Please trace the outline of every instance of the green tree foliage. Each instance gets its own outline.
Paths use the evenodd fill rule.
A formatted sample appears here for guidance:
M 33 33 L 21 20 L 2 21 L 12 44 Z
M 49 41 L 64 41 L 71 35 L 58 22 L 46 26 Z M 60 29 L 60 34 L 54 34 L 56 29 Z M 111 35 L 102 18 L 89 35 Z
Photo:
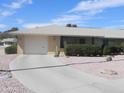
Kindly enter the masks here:
M 9 32 L 12 32 L 20 30 L 16 27 L 14 27 L 6 31 L 0 33 L 0 39 L 9 38 L 16 38 L 16 36 L 10 35 Z

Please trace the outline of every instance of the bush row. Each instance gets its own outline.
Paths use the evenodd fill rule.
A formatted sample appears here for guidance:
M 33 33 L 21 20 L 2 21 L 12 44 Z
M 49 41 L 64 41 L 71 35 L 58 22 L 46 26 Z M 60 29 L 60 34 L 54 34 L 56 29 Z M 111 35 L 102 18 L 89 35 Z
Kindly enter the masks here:
M 117 55 L 122 53 L 123 51 L 124 53 L 123 48 L 122 46 L 113 46 L 109 45 L 111 46 L 105 46 L 103 50 L 103 55 Z
M 81 44 L 68 44 L 70 45 L 66 45 L 65 50 L 65 51 L 66 56 L 95 56 L 110 55 L 116 55 L 121 53 L 122 51 L 123 53 L 123 48 L 120 46 L 104 46 L 104 47 L 96 45 Z
M 69 44 L 71 45 L 67 45 L 65 48 L 65 54 L 68 56 L 95 56 L 103 54 L 102 53 L 102 51 L 100 50 L 102 50 L 100 46 L 93 45 L 89 45 L 77 44 Z
M 17 45 L 13 45 L 5 48 L 5 53 L 8 54 L 16 54 L 17 52 Z

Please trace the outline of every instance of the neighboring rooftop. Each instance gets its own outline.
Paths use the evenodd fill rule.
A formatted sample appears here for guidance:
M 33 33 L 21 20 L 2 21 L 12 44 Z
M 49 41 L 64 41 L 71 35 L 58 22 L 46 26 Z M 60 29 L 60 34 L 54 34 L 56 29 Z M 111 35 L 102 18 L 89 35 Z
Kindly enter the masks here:
M 50 26 L 38 27 L 30 29 L 21 30 L 16 32 L 11 32 L 12 34 L 19 35 L 40 35 L 55 36 L 85 36 L 94 37 L 98 37 L 113 38 L 124 38 L 124 30 L 120 29 L 122 30 L 118 29 L 103 29 L 97 28 L 99 29 L 95 28 L 87 28 L 71 27 L 66 27 L 55 25 L 48 25 Z

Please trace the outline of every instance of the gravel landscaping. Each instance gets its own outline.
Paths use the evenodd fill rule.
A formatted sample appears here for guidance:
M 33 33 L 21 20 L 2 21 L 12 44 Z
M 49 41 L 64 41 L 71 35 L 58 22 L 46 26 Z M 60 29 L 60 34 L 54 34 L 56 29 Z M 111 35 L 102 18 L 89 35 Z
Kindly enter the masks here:
M 105 62 L 106 58 L 107 57 L 58 57 L 57 59 L 61 62 L 65 64 L 76 63 L 80 63 L 82 64 L 77 64 L 72 66 L 72 67 L 80 70 L 81 71 L 94 75 L 102 77 L 108 79 L 120 79 L 124 78 L 124 55 L 120 55 L 113 57 L 113 61 Z
M 5 55 L 4 48 L 5 47 L 1 47 L 0 45 L 0 55 Z
M 35 93 L 25 87 L 16 79 L 12 76 L 12 78 L 7 78 L 9 79 L 5 78 L 0 78 L 0 93 Z M 13 59 L 17 57 L 17 55 L 0 55 L 0 69 L 9 69 L 9 64 Z M 2 74 L 1 71 L 0 74 Z

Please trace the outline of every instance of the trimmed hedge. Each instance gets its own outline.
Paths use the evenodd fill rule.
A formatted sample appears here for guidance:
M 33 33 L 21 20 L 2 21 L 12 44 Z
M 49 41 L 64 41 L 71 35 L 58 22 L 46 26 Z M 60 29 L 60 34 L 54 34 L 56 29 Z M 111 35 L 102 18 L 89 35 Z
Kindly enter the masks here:
M 66 44 L 65 51 L 65 55 L 68 56 L 95 56 L 110 55 L 118 55 L 122 53 L 124 53 L 124 47 L 120 46 L 116 46 L 108 45 L 104 46 L 104 47 L 96 45 L 81 44 L 68 44 L 67 46 Z
M 67 56 L 101 56 L 102 55 L 102 51 L 101 46 L 94 45 L 82 44 L 68 44 L 70 45 L 66 45 L 65 50 L 66 57 Z
M 5 48 L 5 53 L 8 54 L 16 54 L 17 52 L 17 46 L 15 45 L 10 46 Z
M 103 50 L 103 55 L 117 55 L 122 54 L 120 53 L 124 51 L 123 50 L 122 46 L 111 46 L 107 45 L 109 46 L 105 46 Z
M 121 46 L 124 53 L 124 43 L 121 43 Z
M 122 53 L 124 54 L 124 46 L 121 46 L 121 47 L 123 51 Z

